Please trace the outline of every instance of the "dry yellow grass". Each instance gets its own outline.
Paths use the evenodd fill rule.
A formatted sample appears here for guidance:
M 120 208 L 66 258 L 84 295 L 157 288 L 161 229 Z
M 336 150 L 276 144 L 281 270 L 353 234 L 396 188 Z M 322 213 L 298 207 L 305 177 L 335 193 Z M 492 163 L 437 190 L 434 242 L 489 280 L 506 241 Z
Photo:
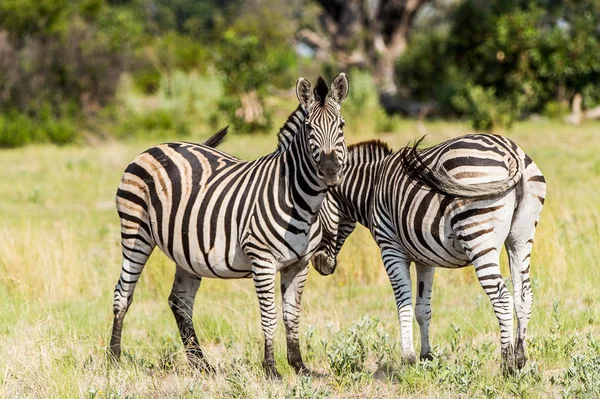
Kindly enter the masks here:
M 534 312 L 530 327 L 531 363 L 523 373 L 506 379 L 499 374 L 498 327 L 490 306 L 471 269 L 436 271 L 431 339 L 440 358 L 410 368 L 399 363 L 398 326 L 393 297 L 376 248 L 366 230 L 358 229 L 343 249 L 337 273 L 325 279 L 311 271 L 303 304 L 302 343 L 308 365 L 326 374 L 322 377 L 298 378 L 286 367 L 283 327 L 278 328 L 276 356 L 285 380 L 276 383 L 265 379 L 260 369 L 262 347 L 258 308 L 251 281 L 204 280 L 196 302 L 195 322 L 210 361 L 221 370 L 215 375 L 198 375 L 187 367 L 175 324 L 166 302 L 175 267 L 157 250 L 146 268 L 124 327 L 124 362 L 116 369 L 104 362 L 111 321 L 112 291 L 120 270 L 118 218 L 113 207 L 113 198 L 121 173 L 131 159 L 154 142 L 107 143 L 96 147 L 29 147 L 0 153 L 0 397 L 263 397 L 390 397 L 555 396 L 568 395 L 591 396 L 600 378 L 599 310 L 600 172 L 600 124 L 591 124 L 575 127 L 544 122 L 518 124 L 508 135 L 530 154 L 543 171 L 548 182 L 548 197 L 537 233 L 532 266 Z M 397 148 L 428 131 L 427 144 L 469 132 L 464 124 L 399 122 L 398 132 L 379 135 Z M 275 135 L 251 137 L 231 137 L 222 149 L 249 160 L 275 148 Z M 370 138 L 371 125 L 359 121 L 346 132 L 349 143 Z M 336 364 L 361 366 L 354 372 L 335 373 Z M 569 377 L 568 368 L 588 376 Z

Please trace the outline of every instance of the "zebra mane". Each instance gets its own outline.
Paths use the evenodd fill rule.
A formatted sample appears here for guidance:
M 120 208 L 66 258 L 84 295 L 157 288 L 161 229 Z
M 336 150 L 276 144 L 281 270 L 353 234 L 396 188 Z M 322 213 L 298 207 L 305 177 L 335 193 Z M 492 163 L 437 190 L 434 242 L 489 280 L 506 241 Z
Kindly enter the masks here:
M 295 111 L 289 116 L 287 120 L 278 133 L 278 143 L 276 151 L 278 153 L 284 152 L 290 145 L 298 131 L 299 131 L 306 117 L 306 112 L 300 104 Z
M 353 164 L 378 161 L 394 153 L 393 151 L 386 143 L 379 140 L 370 140 L 361 142 L 348 146 L 348 163 Z

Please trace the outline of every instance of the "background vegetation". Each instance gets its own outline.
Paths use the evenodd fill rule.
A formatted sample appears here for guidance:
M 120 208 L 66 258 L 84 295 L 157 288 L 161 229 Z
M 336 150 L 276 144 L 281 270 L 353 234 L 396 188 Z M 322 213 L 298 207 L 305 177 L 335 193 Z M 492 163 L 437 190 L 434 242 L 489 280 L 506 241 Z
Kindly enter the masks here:
M 226 397 L 517 397 L 595 397 L 600 390 L 600 309 L 598 305 L 600 218 L 600 169 L 598 123 L 586 120 L 577 126 L 564 123 L 592 119 L 599 103 L 600 37 L 600 2 L 593 0 L 498 1 L 460 0 L 367 1 L 307 0 L 4 0 L 0 2 L 0 148 L 0 160 L 0 397 Z M 359 229 L 345 246 L 336 275 L 325 279 L 311 271 L 303 304 L 302 343 L 307 365 L 323 374 L 300 378 L 287 369 L 282 322 L 278 330 L 276 354 L 283 382 L 266 381 L 261 371 L 262 337 L 252 282 L 204 280 L 197 300 L 195 320 L 203 346 L 219 373 L 202 376 L 189 369 L 167 301 L 175 267 L 157 250 L 142 277 L 124 327 L 124 361 L 119 368 L 110 367 L 104 358 L 112 319 L 112 291 L 120 269 L 119 228 L 113 197 L 124 167 L 137 154 L 160 141 L 179 139 L 199 142 L 224 125 L 231 124 L 233 136 L 222 148 L 244 159 L 253 159 L 275 149 L 275 133 L 297 104 L 292 88 L 298 76 L 332 78 L 342 69 L 350 74 L 350 95 L 343 105 L 348 144 L 378 137 L 397 148 L 427 133 L 426 146 L 476 129 L 505 131 L 539 164 L 548 181 L 548 196 L 533 250 L 532 281 L 535 296 L 529 343 L 531 363 L 514 377 L 500 375 L 497 321 L 472 269 L 436 271 L 431 335 L 437 358 L 411 367 L 400 364 L 399 331 L 393 296 L 377 250 L 366 230 Z M 502 267 L 510 286 L 505 258 Z
M 159 136 L 186 136 L 195 125 L 215 129 L 224 124 L 232 124 L 236 133 L 266 132 L 272 128 L 272 107 L 265 106 L 272 97 L 292 96 L 293 83 L 301 74 L 314 79 L 319 73 L 333 78 L 340 70 L 372 77 L 369 88 L 376 93 L 375 112 L 380 130 L 390 130 L 389 115 L 467 118 L 474 128 L 482 130 L 506 129 L 515 121 L 541 115 L 560 119 L 569 113 L 574 98 L 577 112 L 595 109 L 600 104 L 600 3 L 596 0 L 449 0 L 379 1 L 294 0 L 287 2 L 272 0 L 176 0 L 4 0 L 0 5 L 0 147 L 16 147 L 32 142 L 91 142 L 112 137 L 125 138 L 151 132 Z M 126 100 L 133 91 L 143 103 L 130 104 Z

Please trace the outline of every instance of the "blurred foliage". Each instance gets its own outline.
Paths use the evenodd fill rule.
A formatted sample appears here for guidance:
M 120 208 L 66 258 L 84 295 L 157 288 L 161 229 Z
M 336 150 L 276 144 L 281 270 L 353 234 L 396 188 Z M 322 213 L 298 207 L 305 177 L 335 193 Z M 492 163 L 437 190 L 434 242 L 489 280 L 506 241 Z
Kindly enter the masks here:
M 350 71 L 349 76 L 350 88 L 348 96 L 342 106 L 342 113 L 347 124 L 360 129 L 364 126 L 379 133 L 383 133 L 396 131 L 399 120 L 399 117 L 395 115 L 388 115 L 379 103 L 379 93 L 373 77 L 369 72 L 355 68 Z
M 132 13 L 126 10 L 108 7 L 102 0 L 68 1 L 9 0 L 0 2 L 0 109 L 4 114 L 3 138 L 0 145 L 13 146 L 37 141 L 68 142 L 76 138 L 76 126 L 72 125 L 73 117 L 95 113 L 99 109 L 111 103 L 118 86 L 121 75 L 129 66 L 132 52 L 139 40 L 142 28 Z
M 231 18 L 242 5 L 242 0 L 154 0 L 150 1 L 146 0 L 139 0 L 141 4 L 146 10 L 148 28 L 155 32 L 175 31 L 182 35 L 189 36 L 195 39 L 217 39 L 218 35 L 217 25 L 222 24 Z
M 290 89 L 298 77 L 293 75 L 296 70 L 297 58 L 291 39 L 296 28 L 290 22 L 289 10 L 283 5 L 278 7 L 268 7 L 268 3 L 263 1 L 244 11 L 224 33 L 216 52 L 215 65 L 223 76 L 224 90 L 225 95 L 220 102 L 220 108 L 227 113 L 235 131 L 242 132 L 253 132 L 268 129 L 271 124 L 271 113 L 264 109 L 264 101 L 268 91 L 274 87 Z
M 61 145 L 74 141 L 77 136 L 77 130 L 75 121 L 71 118 L 67 117 L 56 118 L 47 107 L 38 119 L 34 119 L 17 111 L 12 110 L 0 115 L 0 147 L 17 147 L 36 142 L 48 142 Z
M 600 33 L 597 28 L 600 24 L 600 2 L 593 0 L 538 0 L 534 1 L 514 0 L 465 0 L 457 4 L 448 14 L 449 28 L 445 30 L 423 29 L 413 37 L 407 53 L 397 65 L 401 84 L 409 89 L 412 95 L 421 100 L 435 100 L 440 106 L 442 114 L 456 114 L 468 116 L 475 128 L 488 130 L 508 127 L 514 120 L 530 114 L 544 112 L 546 104 L 557 101 L 567 104 L 577 92 L 584 94 L 584 105 L 589 108 L 600 104 Z
M 292 97 L 294 81 L 302 74 L 313 82 L 318 75 L 337 76 L 340 61 L 333 55 L 324 58 L 308 45 L 298 47 L 298 31 L 319 25 L 322 7 L 312 0 L 225 0 L 1 0 L 0 5 L 0 94 L 1 146 L 16 146 L 34 142 L 69 143 L 93 136 L 137 137 L 141 135 L 165 138 L 191 135 L 196 126 L 213 129 L 229 123 L 235 133 L 261 132 L 272 128 L 272 118 L 280 111 L 266 106 L 270 97 Z M 514 121 L 538 114 L 553 118 L 565 117 L 574 94 L 582 94 L 584 109 L 600 105 L 600 0 L 460 0 L 429 5 L 412 31 L 407 50 L 397 63 L 398 84 L 410 108 L 416 102 L 433 106 L 440 117 L 467 117 L 478 130 L 508 129 Z M 384 113 L 372 71 L 365 65 L 350 71 L 350 95 L 343 108 L 345 118 L 361 130 L 370 129 L 379 132 L 397 131 L 403 120 Z

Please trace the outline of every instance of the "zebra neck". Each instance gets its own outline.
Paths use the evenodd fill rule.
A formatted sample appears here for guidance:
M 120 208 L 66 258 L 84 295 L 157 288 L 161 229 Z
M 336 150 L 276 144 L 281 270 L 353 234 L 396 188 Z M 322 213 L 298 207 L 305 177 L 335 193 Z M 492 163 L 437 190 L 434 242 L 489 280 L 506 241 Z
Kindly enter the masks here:
M 304 214 L 302 216 L 307 220 L 313 221 L 325 198 L 327 187 L 317 175 L 316 167 L 312 159 L 308 145 L 307 134 L 304 123 L 304 113 L 301 111 L 301 118 L 290 118 L 282 130 L 283 131 L 294 131 L 294 135 L 289 135 L 290 141 L 283 153 L 283 160 L 287 169 L 286 175 L 289 176 L 289 190 L 291 199 L 297 209 L 302 210 Z M 294 114 L 298 117 L 298 111 Z
M 374 192 L 379 178 L 382 167 L 382 161 L 374 162 L 350 164 L 346 167 L 344 179 L 341 185 L 334 189 L 333 193 L 337 198 L 340 205 L 340 209 L 343 214 L 369 228 L 373 204 Z

